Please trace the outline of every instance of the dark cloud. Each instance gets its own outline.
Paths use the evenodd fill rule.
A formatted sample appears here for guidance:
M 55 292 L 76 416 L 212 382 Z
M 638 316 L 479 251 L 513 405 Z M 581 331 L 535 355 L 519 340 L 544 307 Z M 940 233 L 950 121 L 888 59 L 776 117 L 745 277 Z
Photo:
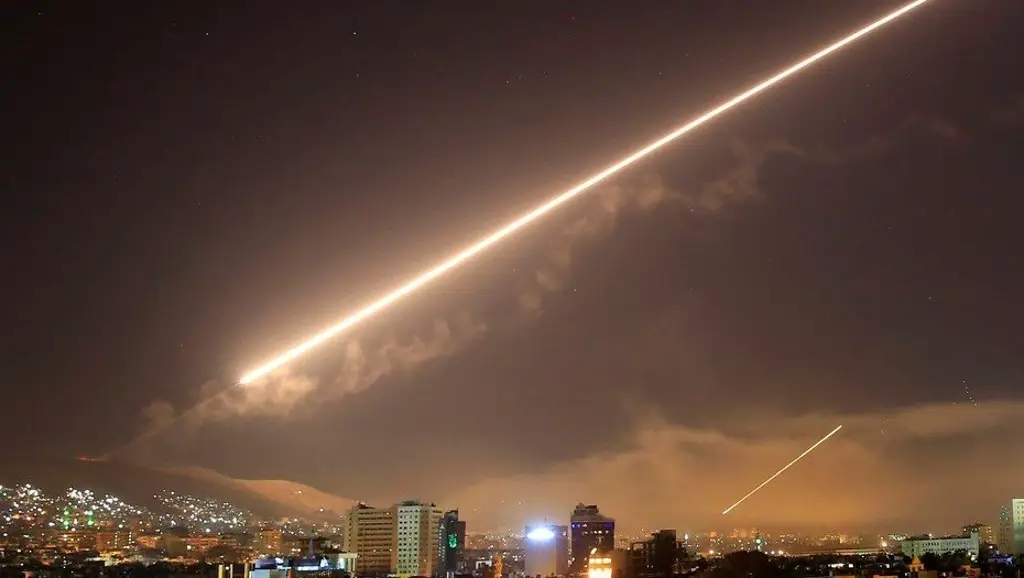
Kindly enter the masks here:
M 829 180 L 833 172 L 898 153 L 917 138 L 929 138 L 942 145 L 956 145 L 962 133 L 947 122 L 914 117 L 880 138 L 839 150 L 773 139 L 758 143 L 732 138 L 725 147 L 726 160 L 704 176 L 674 183 L 650 172 L 604 188 L 556 223 L 537 250 L 537 258 L 509 276 L 519 282 L 494 292 L 499 300 L 514 298 L 518 309 L 507 314 L 461 313 L 400 340 L 392 330 L 327 347 L 317 375 L 284 373 L 254 387 L 235 389 L 202 407 L 210 422 L 246 421 L 268 425 L 271 431 L 302 426 L 313 438 L 332 439 L 338 453 L 355 462 L 373 457 L 378 446 L 407 448 L 402 458 L 382 468 L 397 481 L 383 482 L 368 473 L 330 467 L 305 480 L 348 498 L 388 501 L 408 495 L 439 496 L 480 510 L 473 491 L 480 484 L 508 484 L 601 461 L 651 461 L 649 484 L 668 475 L 652 453 L 635 457 L 637 438 L 675 440 L 677 435 L 753 444 L 770 411 L 776 430 L 796 427 L 786 412 L 820 411 L 849 402 L 860 403 L 877 413 L 845 418 L 888 423 L 893 438 L 901 427 L 901 408 L 887 414 L 881 399 L 857 401 L 863 390 L 829 368 L 835 336 L 814 339 L 801 319 L 778 327 L 789 311 L 802 311 L 811 320 L 821 314 L 803 288 L 778 296 L 786 272 L 752 268 L 744 275 L 766 280 L 762 290 L 730 279 L 745 266 L 741 256 L 723 270 L 721 231 L 745 223 L 722 217 L 762 218 L 780 192 L 779 166 L 813 168 L 810 178 Z M 637 246 L 636 234 L 654 228 L 690 245 L 682 255 L 693 281 L 683 291 L 629 286 L 649 277 L 668 256 L 663 252 L 640 251 L 645 256 L 609 277 L 602 263 L 623 263 L 623 247 Z M 580 489 L 572 500 L 601 498 L 624 505 L 640 494 L 670 491 L 597 485 Z M 684 444 L 691 453 L 678 458 L 691 469 L 698 455 L 717 464 L 716 477 L 733 468 L 713 444 Z M 473 475 L 424 477 L 415 474 L 438 463 L 472 463 Z M 630 296 L 645 302 L 623 315 L 599 309 L 610 286 L 616 303 Z M 804 356 L 791 350 L 810 339 L 821 349 L 821 363 L 803 358 L 797 374 L 784 367 Z M 721 416 L 750 411 L 748 431 L 721 431 Z M 679 509 L 680 523 L 704 524 L 716 521 L 701 510 Z M 778 459 L 798 442 L 766 442 L 764 453 Z M 508 523 L 508 517 L 481 509 L 479 522 L 486 527 Z M 167 430 L 181 444 L 180 429 L 202 424 L 198 414 Z M 741 322 L 762 327 L 744 334 L 729 318 L 761 309 Z M 525 311 L 530 319 L 554 298 L 543 319 L 524 325 L 516 319 Z M 421 432 L 417 414 L 446 415 Z M 381 430 L 369 416 L 387 415 L 391 425 Z M 287 435 L 260 447 L 286 449 Z M 325 412 L 340 417 L 339 424 L 320 423 Z M 842 508 L 829 514 L 861 524 Z M 767 301 L 749 301 L 748 291 L 762 292 Z M 514 492 L 502 490 L 506 503 L 519 502 Z M 660 414 L 649 413 L 651 400 L 658 398 Z M 876 371 L 869 362 L 855 380 Z M 692 232 L 718 229 L 720 233 L 693 237 Z M 551 508 L 567 497 L 553 492 Z M 167 421 L 167 406 L 160 404 L 160 421 Z M 430 446 L 437 439 L 459 440 L 455 443 Z M 196 454 L 179 446 L 179 459 Z M 883 371 L 872 378 L 890 380 L 893 374 Z M 363 443 L 367 431 L 373 431 L 374 444 Z M 795 521 L 771 514 L 779 525 Z M 220 430 L 214 429 L 201 438 L 206 442 Z M 735 300 L 736 311 L 722 310 Z M 857 468 L 871 462 L 863 455 Z M 575 316 L 586 310 L 584 324 Z M 828 418 L 813 423 L 824 428 Z
M 127 453 L 155 463 L 205 466 L 242 479 L 293 479 L 347 497 L 383 502 L 414 496 L 464 508 L 472 528 L 516 526 L 532 515 L 562 516 L 577 501 L 597 501 L 626 525 L 717 526 L 718 511 L 839 421 L 848 427 L 817 456 L 721 524 L 893 524 L 911 530 L 989 517 L 1019 472 L 1001 462 L 1018 432 L 993 415 L 1021 399 L 1020 212 L 1019 80 L 1012 72 L 1024 3 L 935 2 L 754 99 L 438 282 L 255 388 L 233 388 L 233 375 L 272 355 L 664 131 L 892 6 L 888 1 L 839 3 L 824 12 L 815 1 L 752 3 L 741 13 L 715 0 L 571 11 L 561 3 L 522 3 L 508 11 L 465 5 L 456 19 L 445 10 L 394 10 L 376 2 L 342 10 L 331 3 L 226 18 L 215 9 L 102 12 L 81 4 L 20 15 L 18 46 L 33 58 L 16 62 L 10 181 L 16 198 L 4 215 L 11 282 L 3 284 L 9 359 L 3 366 L 4 434 L 18 451 L 64 456 L 121 445 L 143 422 L 151 427 Z M 818 507 L 803 519 L 787 508 L 798 491 Z
M 143 410 L 144 427 L 138 437 L 112 453 L 123 454 L 127 453 L 150 460 L 160 457 L 153 444 L 163 440 L 171 441 L 179 451 L 195 440 L 198 430 L 213 423 L 244 419 L 303 419 L 304 411 L 313 399 L 318 403 L 334 402 L 343 397 L 360 392 L 396 372 L 412 372 L 421 364 L 456 353 L 465 345 L 485 333 L 487 328 L 466 314 L 453 315 L 452 320 L 435 319 L 430 330 L 401 342 L 390 333 L 368 347 L 358 339 L 350 339 L 340 346 L 341 355 L 334 361 L 336 367 L 330 380 L 315 375 L 297 374 L 285 368 L 260 381 L 244 386 L 210 382 L 201 387 L 197 395 L 199 401 L 189 408 L 178 411 L 167 401 L 157 400 Z
M 997 106 L 991 113 L 991 120 L 998 125 L 1012 127 L 1018 126 L 1022 122 L 1024 122 L 1024 94 L 1017 94 L 1010 102 Z
M 328 367 L 315 374 L 296 373 L 287 367 L 258 382 L 240 387 L 211 381 L 200 388 L 196 405 L 178 412 L 168 401 L 156 400 L 143 410 L 144 425 L 139 437 L 114 453 L 132 452 L 153 459 L 153 442 L 166 437 L 180 450 L 195 440 L 195 432 L 207 424 L 246 418 L 304 419 L 302 412 L 294 413 L 313 399 L 318 403 L 329 403 L 364 390 L 397 372 L 410 373 L 422 364 L 455 354 L 487 333 L 489 325 L 528 331 L 516 317 L 521 314 L 531 317 L 541 314 L 546 296 L 565 290 L 571 278 L 574 253 L 581 250 L 580 244 L 610 236 L 623 214 L 644 214 L 666 203 L 676 203 L 676 214 L 686 215 L 695 211 L 712 214 L 734 203 L 757 197 L 761 166 L 773 155 L 800 155 L 801 151 L 779 139 L 760 146 L 734 139 L 730 144 L 731 165 L 723 174 L 693 189 L 672 191 L 658 174 L 646 174 L 598 188 L 578 216 L 570 217 L 543 249 L 536 270 L 519 284 L 517 302 L 519 311 L 504 319 L 477 320 L 478 314 L 463 312 L 434 320 L 429 329 L 400 341 L 393 331 L 375 339 L 354 338 L 327 347 L 340 354 L 326 353 Z
M 750 525 L 802 529 L 849 528 L 902 530 L 910 532 L 943 531 L 962 521 L 994 513 L 1000 501 L 995 496 L 1007 496 L 1020 489 L 1016 482 L 1024 473 L 1024 467 L 1004 460 L 1013 453 L 1014 438 L 1024 433 L 1024 404 L 992 402 L 967 410 L 951 403 L 907 407 L 887 413 L 825 413 L 794 415 L 766 413 L 719 416 L 714 427 L 694 428 L 659 419 L 657 411 L 639 416 L 627 446 L 548 465 L 542 471 L 479 481 L 446 495 L 444 503 L 456 504 L 482 526 L 517 528 L 533 520 L 565 518 L 569 506 L 582 499 L 597 503 L 625 529 L 671 527 L 688 530 Z M 721 512 L 838 425 L 844 429 L 725 517 Z M 974 491 L 978 474 L 995 463 L 1005 464 L 987 495 Z M 881 435 L 879 423 L 884 416 L 895 426 Z

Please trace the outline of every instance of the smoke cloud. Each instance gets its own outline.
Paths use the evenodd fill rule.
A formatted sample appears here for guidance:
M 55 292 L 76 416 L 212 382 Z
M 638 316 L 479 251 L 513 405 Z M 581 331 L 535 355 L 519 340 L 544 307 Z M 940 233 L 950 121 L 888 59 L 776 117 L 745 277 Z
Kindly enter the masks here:
M 415 336 L 409 341 L 401 343 L 393 335 L 369 351 L 359 340 L 350 340 L 345 346 L 339 375 L 320 392 L 330 399 L 335 399 L 365 390 L 380 380 L 396 372 L 409 372 L 418 366 L 427 362 L 452 355 L 487 332 L 488 327 L 465 312 L 447 320 L 440 319 L 435 321 L 430 332 L 423 336 Z
M 585 210 L 584 214 L 572 220 L 559 231 L 550 243 L 542 263 L 524 283 L 517 298 L 520 311 L 529 314 L 538 314 L 542 312 L 545 294 L 563 290 L 566 286 L 570 277 L 574 253 L 581 242 L 609 235 L 614 229 L 623 211 L 647 212 L 654 209 L 676 194 L 668 189 L 660 176 L 648 174 L 636 180 L 607 186 L 595 192 L 595 199 Z
M 774 155 L 788 155 L 807 156 L 802 150 L 780 138 L 763 144 L 753 144 L 736 138 L 729 145 L 734 164 L 719 176 L 692 190 L 670 187 L 660 175 L 648 173 L 636 178 L 607 186 L 595 192 L 596 200 L 589 205 L 582 216 L 570 221 L 551 241 L 543 263 L 521 289 L 518 304 L 521 311 L 534 315 L 542 314 L 545 296 L 551 293 L 564 290 L 569 282 L 574 255 L 582 243 L 610 235 L 623 215 L 649 212 L 665 204 L 687 207 L 690 213 L 715 213 L 732 204 L 761 196 L 759 184 L 763 165 Z
M 387 376 L 401 372 L 410 372 L 420 365 L 455 353 L 487 331 L 487 327 L 467 314 L 457 314 L 448 319 L 435 319 L 429 330 L 402 341 L 391 335 L 373 343 L 358 339 L 349 339 L 340 348 L 340 358 L 334 369 L 324 372 L 329 378 L 293 373 L 285 368 L 253 386 L 236 386 L 213 380 L 203 385 L 198 394 L 200 401 L 190 408 L 179 411 L 168 401 L 156 400 L 143 410 L 144 427 L 141 434 L 128 444 L 111 454 L 152 455 L 159 445 L 169 444 L 176 449 L 181 449 L 194 442 L 196 433 L 204 426 L 245 417 L 273 416 L 287 419 L 296 408 L 308 403 L 315 397 L 318 403 L 335 400 L 365 390 Z
M 720 175 L 692 188 L 671 188 L 660 175 L 650 173 L 613 183 L 595 191 L 582 214 L 569 220 L 551 240 L 539 266 L 524 280 L 516 297 L 518 314 L 533 318 L 543 313 L 545 297 L 568 288 L 575 254 L 581 249 L 580 244 L 612 234 L 623 214 L 643 214 L 670 203 L 685 208 L 687 213 L 714 214 L 733 204 L 763 196 L 760 184 L 763 168 L 772 158 L 787 156 L 818 164 L 839 164 L 893 151 L 909 132 L 922 132 L 949 143 L 962 139 L 962 131 L 953 124 L 938 118 L 913 116 L 886 135 L 847 149 L 803 148 L 778 138 L 760 144 L 734 138 L 728 146 L 733 162 Z M 195 433 L 205 425 L 251 416 L 287 416 L 313 396 L 321 403 L 361 392 L 392 375 L 414 371 L 418 366 L 455 354 L 488 332 L 488 326 L 467 312 L 435 320 L 428 330 L 402 339 L 392 334 L 379 340 L 349 339 L 340 346 L 338 361 L 324 373 L 309 375 L 280 371 L 252 387 L 239 387 L 221 382 L 210 382 L 200 387 L 198 404 L 181 411 L 165 400 L 156 400 L 143 411 L 143 433 L 116 453 L 134 452 L 149 453 L 157 439 L 182 446 L 192 443 Z M 173 431 L 173 436 L 161 435 Z
M 966 520 L 993 518 L 1001 502 L 1017 494 L 1024 465 L 1007 459 L 1024 429 L 1024 403 L 988 401 L 968 410 L 954 404 L 933 404 L 896 408 L 889 413 L 894 428 L 879 432 L 880 413 L 855 411 L 794 416 L 764 411 L 723 416 L 710 428 L 670 422 L 656 412 L 643 412 L 623 446 L 553 464 L 541 470 L 480 480 L 451 492 L 441 501 L 471 512 L 476 526 L 490 530 L 517 529 L 534 520 L 564 517 L 566 508 L 585 495 L 614 517 L 625 531 L 643 531 L 639 523 L 691 531 L 748 526 L 800 529 L 879 530 L 897 528 L 911 519 L 922 526 L 902 526 L 908 532 L 955 530 Z M 845 427 L 834 437 L 724 518 L 720 512 L 840 423 Z M 1008 468 L 1005 474 L 986 481 L 988 492 L 965 491 L 992 462 Z M 940 475 L 922 477 L 922 463 L 940 463 L 955 454 L 955 465 Z M 523 502 L 523 496 L 534 496 L 533 502 Z

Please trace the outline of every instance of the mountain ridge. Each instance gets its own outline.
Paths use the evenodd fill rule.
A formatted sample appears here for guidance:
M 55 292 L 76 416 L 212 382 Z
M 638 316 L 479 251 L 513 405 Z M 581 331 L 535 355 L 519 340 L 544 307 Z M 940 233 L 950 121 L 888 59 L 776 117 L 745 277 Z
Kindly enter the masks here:
M 211 469 L 197 466 L 187 466 L 172 468 L 157 468 L 161 471 L 190 477 L 247 491 L 287 508 L 293 508 L 302 514 L 315 516 L 320 515 L 341 514 L 356 504 L 355 500 L 339 497 L 302 483 L 276 479 L 256 479 L 234 478 Z
M 286 480 L 252 480 L 233 478 L 209 468 L 192 466 L 182 467 L 155 467 L 121 461 L 84 458 L 74 459 L 28 458 L 5 460 L 0 470 L 0 484 L 32 483 L 47 492 L 61 493 L 72 487 L 115 495 L 127 502 L 147 507 L 154 503 L 154 495 L 163 490 L 171 490 L 196 496 L 223 500 L 261 516 L 276 518 L 293 516 L 328 517 L 339 515 L 357 502 L 327 493 L 307 485 Z

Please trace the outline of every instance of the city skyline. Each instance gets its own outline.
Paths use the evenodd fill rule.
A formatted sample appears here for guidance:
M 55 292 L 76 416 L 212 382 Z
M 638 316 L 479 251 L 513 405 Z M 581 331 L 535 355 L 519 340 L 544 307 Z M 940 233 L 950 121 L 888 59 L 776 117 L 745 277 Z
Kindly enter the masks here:
M 309 529 L 288 529 L 291 524 L 322 526 L 313 533 L 345 535 L 345 523 L 358 523 L 356 514 L 367 513 L 371 518 L 382 514 L 388 517 L 392 530 L 401 529 L 394 521 L 403 507 L 425 508 L 435 514 L 431 522 L 440 527 L 443 508 L 437 504 L 415 500 L 403 500 L 380 507 L 359 502 L 343 512 L 296 513 L 282 519 L 279 515 L 255 513 L 212 496 L 197 496 L 165 489 L 153 495 L 149 505 L 133 504 L 115 495 L 97 492 L 87 488 L 70 488 L 52 495 L 36 484 L 0 485 L 0 524 L 22 524 L 60 531 L 87 531 L 99 529 L 126 529 L 131 524 L 157 532 L 183 527 L 207 534 L 227 534 L 257 528 L 271 528 L 298 535 L 309 533 Z M 589 540 L 588 535 L 570 536 L 571 527 L 588 515 L 602 521 L 615 522 L 609 517 L 588 512 L 581 518 L 582 504 L 578 504 L 564 516 L 529 523 L 523 528 L 502 530 L 482 528 L 465 531 L 466 520 L 460 518 L 457 510 L 443 511 L 443 515 L 464 526 L 458 532 L 474 537 L 514 536 L 527 539 L 531 528 L 563 527 L 568 545 L 579 539 Z M 793 532 L 773 528 L 733 527 L 725 532 L 720 528 L 698 530 L 684 525 L 672 526 L 688 539 L 716 534 L 721 537 L 754 538 L 755 534 L 785 534 Z M 967 536 L 973 533 L 979 535 L 985 543 L 995 544 L 1002 529 L 995 524 L 976 521 L 965 524 L 957 531 L 942 533 L 890 531 L 891 535 Z M 611 540 L 616 543 L 647 537 L 664 529 L 641 528 L 616 535 Z M 844 540 L 860 539 L 871 534 L 831 529 L 824 532 L 823 536 L 831 536 L 841 544 Z M 1000 516 L 1015 509 L 1024 513 L 1024 499 L 1013 499 L 1009 508 L 1005 505 L 999 509 Z
M 841 3 L 824 10 L 804 0 L 732 8 L 704 1 L 632 8 L 565 3 L 501 8 L 312 4 L 231 11 L 214 5 L 135 7 L 111 13 L 89 5 L 17 6 L 13 67 L 12 146 L 8 172 L 14 194 L 2 226 L 9 251 L 2 297 L 7 359 L 0 374 L 2 460 L 29 482 L 36 464 L 53 464 L 52 479 L 71 485 L 74 458 L 111 459 L 159 471 L 207 468 L 238 490 L 242 481 L 295 482 L 347 501 L 389 505 L 413 498 L 459 510 L 473 528 L 520 528 L 595 502 L 625 531 L 721 527 L 952 530 L 978 518 L 996 526 L 998 509 L 1024 492 L 1024 466 L 1011 458 L 1024 431 L 1024 310 L 1016 304 L 1024 283 L 1014 248 L 1024 244 L 1017 206 L 1024 96 L 1013 54 L 1024 12 L 1019 3 L 933 1 L 637 166 L 509 243 L 293 365 L 259 389 L 234 388 L 238 375 L 420 271 L 672 127 L 900 5 L 887 0 Z M 838 423 L 844 431 L 723 518 L 721 512 Z
M 615 524 L 614 519 L 588 509 L 598 506 L 579 504 L 563 513 L 531 518 L 523 526 L 507 528 L 488 528 L 473 524 L 466 530 L 467 519 L 459 516 L 459 510 L 430 502 L 406 499 L 380 506 L 357 502 L 339 511 L 322 508 L 293 510 L 283 517 L 281 512 L 253 511 L 212 495 L 193 495 L 164 488 L 151 496 L 153 500 L 131 501 L 117 495 L 82 487 L 51 493 L 36 483 L 0 484 L 0 523 L 26 523 L 45 529 L 72 531 L 126 528 L 131 520 L 155 531 L 186 527 L 204 534 L 231 533 L 257 527 L 275 527 L 300 536 L 314 527 L 317 535 L 344 534 L 346 524 L 356 523 L 355 513 L 396 518 L 402 505 L 433 507 L 438 523 L 452 514 L 454 522 L 462 525 L 458 533 L 477 538 L 510 537 L 527 538 L 530 528 L 542 528 L 557 524 L 573 531 L 577 521 L 595 519 Z M 1009 545 L 1014 527 L 1024 528 L 1024 499 L 1007 500 L 994 512 L 980 512 L 977 517 L 954 528 L 914 528 L 883 526 L 872 528 L 798 527 L 730 525 L 728 518 L 722 518 L 722 524 L 712 527 L 697 527 L 685 521 L 668 525 L 630 527 L 611 532 L 611 542 L 618 544 L 630 542 L 668 528 L 678 531 L 688 539 L 707 538 L 714 535 L 735 538 L 752 538 L 757 533 L 772 535 L 834 536 L 839 543 L 868 536 L 965 536 L 977 532 L 985 543 Z M 55 524 L 46 524 L 43 515 L 48 509 Z M 576 537 L 574 532 L 565 538 L 571 544 Z M 57 515 L 63 507 L 63 516 Z
M 528 575 L 651 577 L 691 573 L 692 568 L 731 563 L 734 555 L 758 554 L 782 564 L 832 564 L 843 557 L 858 565 L 901 566 L 934 568 L 967 566 L 996 573 L 1024 549 L 1024 499 L 1013 499 L 1001 509 L 998 529 L 975 521 L 948 535 L 895 533 L 858 535 L 835 531 L 824 534 L 776 533 L 753 527 L 698 534 L 666 528 L 636 536 L 616 533 L 614 521 L 595 504 L 577 504 L 565 522 L 531 524 L 514 534 L 467 533 L 467 525 L 456 510 L 445 511 L 433 503 L 405 500 L 381 508 L 358 503 L 342 515 L 323 511 L 319 520 L 296 518 L 266 519 L 226 502 L 164 490 L 152 496 L 157 510 L 129 504 L 115 496 L 96 493 L 88 489 L 70 488 L 62 495 L 49 496 L 34 485 L 0 486 L 0 568 L 45 566 L 65 569 L 88 562 L 129 568 L 154 564 L 243 564 L 242 578 L 258 577 L 266 569 L 302 572 L 327 572 L 361 576 L 436 577 Z

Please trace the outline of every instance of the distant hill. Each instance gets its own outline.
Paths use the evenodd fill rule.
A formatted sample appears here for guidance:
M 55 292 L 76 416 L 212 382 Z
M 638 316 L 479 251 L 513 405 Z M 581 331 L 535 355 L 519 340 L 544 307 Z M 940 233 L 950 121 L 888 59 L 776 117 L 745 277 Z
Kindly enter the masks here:
M 285 511 L 310 516 L 322 515 L 326 516 L 339 515 L 354 505 L 355 501 L 330 494 L 304 484 L 285 480 L 252 480 L 231 478 L 213 470 L 197 467 L 169 468 L 162 470 L 168 473 L 187 476 L 223 486 L 253 493 L 261 498 L 276 504 Z
M 318 515 L 320 508 L 338 513 L 347 509 L 352 502 L 294 482 L 270 480 L 237 480 L 208 469 L 200 468 L 158 469 L 117 461 L 17 459 L 0 463 L 0 484 L 33 483 L 48 493 L 60 493 L 71 487 L 89 489 L 95 492 L 113 494 L 130 503 L 151 508 L 155 503 L 153 495 L 166 489 L 197 496 L 224 500 L 264 517 L 307 516 Z

